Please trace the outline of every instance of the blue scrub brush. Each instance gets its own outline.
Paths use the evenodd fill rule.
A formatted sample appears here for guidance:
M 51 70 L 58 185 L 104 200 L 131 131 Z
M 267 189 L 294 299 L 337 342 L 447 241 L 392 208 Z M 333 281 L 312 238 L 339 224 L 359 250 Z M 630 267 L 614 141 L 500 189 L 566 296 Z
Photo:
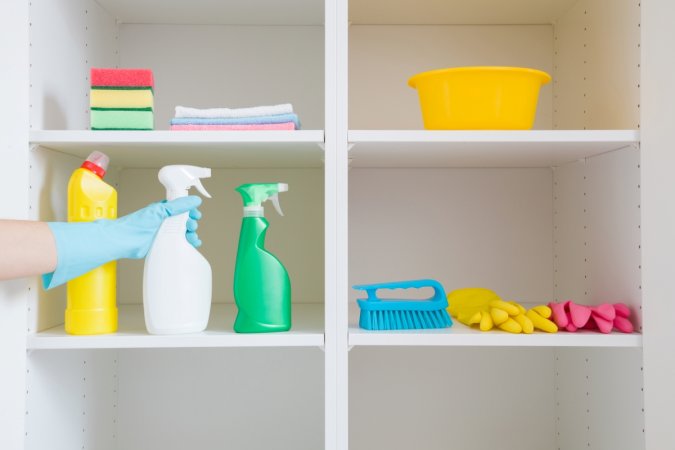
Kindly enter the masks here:
M 452 321 L 446 309 L 448 304 L 445 292 L 441 284 L 435 280 L 426 279 L 422 280 L 405 281 L 352 286 L 354 289 L 366 291 L 368 299 L 358 299 L 357 302 L 361 310 L 359 323 L 360 327 L 369 330 L 431 329 L 451 327 Z M 383 299 L 377 297 L 376 293 L 377 289 L 395 289 L 424 288 L 429 287 L 434 289 L 433 297 L 422 300 Z

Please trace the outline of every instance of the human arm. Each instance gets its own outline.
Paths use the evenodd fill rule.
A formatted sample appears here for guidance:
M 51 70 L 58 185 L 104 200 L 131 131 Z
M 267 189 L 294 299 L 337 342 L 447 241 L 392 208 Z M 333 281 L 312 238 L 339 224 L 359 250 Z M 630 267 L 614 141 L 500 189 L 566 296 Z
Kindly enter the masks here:
M 52 233 L 47 223 L 41 222 L 13 220 L 0 220 L 0 280 L 12 279 L 52 272 L 56 269 L 57 261 L 56 244 Z
M 99 220 L 92 222 L 78 222 L 72 223 L 54 222 L 48 223 L 40 222 L 0 220 L 0 280 L 42 274 L 44 287 L 48 289 L 60 285 L 101 265 L 114 260 L 125 258 L 142 259 L 149 250 L 160 226 L 167 217 L 188 213 L 186 239 L 197 248 L 202 244 L 196 233 L 197 221 L 202 215 L 196 208 L 202 203 L 198 196 L 188 196 L 168 202 L 158 202 L 116 220 Z
M 201 243 L 196 235 L 197 221 L 202 216 L 196 208 L 201 204 L 201 198 L 197 196 L 187 196 L 170 201 L 154 203 L 133 213 L 115 220 L 99 220 L 92 222 L 64 223 L 56 222 L 48 223 L 55 238 L 57 255 L 57 264 L 54 272 L 43 275 L 43 285 L 45 289 L 50 289 L 66 282 L 108 262 L 126 258 L 134 259 L 145 258 L 161 225 L 166 218 L 186 213 L 190 214 L 191 219 L 187 221 L 186 239 L 197 248 Z

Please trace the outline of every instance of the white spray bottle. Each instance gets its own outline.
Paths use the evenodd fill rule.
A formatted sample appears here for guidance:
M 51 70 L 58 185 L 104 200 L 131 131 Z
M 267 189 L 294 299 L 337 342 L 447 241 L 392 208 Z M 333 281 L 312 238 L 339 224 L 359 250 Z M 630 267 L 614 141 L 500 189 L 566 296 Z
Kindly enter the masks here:
M 185 237 L 188 212 L 165 220 L 159 230 L 145 260 L 143 286 L 143 299 L 146 328 L 150 334 L 175 334 L 201 332 L 206 329 L 210 313 L 212 290 L 212 273 L 210 265 L 203 255 L 188 242 Z M 199 179 L 211 177 L 211 169 L 185 165 L 164 166 L 159 172 L 159 181 L 165 186 L 167 201 L 187 196 L 189 188 L 194 186 L 204 197 L 211 198 Z

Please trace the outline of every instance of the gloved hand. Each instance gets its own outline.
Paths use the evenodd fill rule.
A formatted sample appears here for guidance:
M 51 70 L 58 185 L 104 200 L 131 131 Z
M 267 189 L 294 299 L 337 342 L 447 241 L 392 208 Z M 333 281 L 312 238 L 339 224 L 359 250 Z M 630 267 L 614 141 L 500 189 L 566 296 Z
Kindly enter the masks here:
M 467 288 L 454 291 L 447 295 L 449 304 L 448 310 L 451 315 L 467 326 L 479 325 L 480 331 L 488 331 L 496 327 L 511 333 L 523 333 L 530 334 L 536 329 L 552 333 L 557 331 L 557 326 L 552 321 L 548 320 L 551 315 L 551 310 L 544 305 L 538 306 L 528 310 L 516 302 L 505 302 L 497 294 L 490 290 L 481 288 Z
M 197 208 L 201 203 L 201 198 L 197 196 L 188 196 L 169 201 L 155 203 L 128 215 L 115 220 L 104 219 L 91 222 L 73 222 L 69 223 L 57 222 L 47 223 L 55 238 L 57 253 L 57 266 L 54 272 L 43 275 L 43 284 L 46 290 L 62 284 L 108 262 L 124 258 L 138 259 L 146 256 L 164 219 L 185 213 L 189 213 L 187 224 L 186 239 L 195 247 L 202 245 L 196 233 L 201 213 Z

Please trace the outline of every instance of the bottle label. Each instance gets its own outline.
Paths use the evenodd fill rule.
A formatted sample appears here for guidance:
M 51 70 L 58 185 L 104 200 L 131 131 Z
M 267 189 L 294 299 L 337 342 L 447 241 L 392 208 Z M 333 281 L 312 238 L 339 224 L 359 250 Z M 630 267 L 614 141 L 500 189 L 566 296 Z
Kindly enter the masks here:
M 188 212 L 180 215 L 172 217 L 166 218 L 162 226 L 162 232 L 169 234 L 185 234 L 186 230 L 186 224 L 188 217 Z

